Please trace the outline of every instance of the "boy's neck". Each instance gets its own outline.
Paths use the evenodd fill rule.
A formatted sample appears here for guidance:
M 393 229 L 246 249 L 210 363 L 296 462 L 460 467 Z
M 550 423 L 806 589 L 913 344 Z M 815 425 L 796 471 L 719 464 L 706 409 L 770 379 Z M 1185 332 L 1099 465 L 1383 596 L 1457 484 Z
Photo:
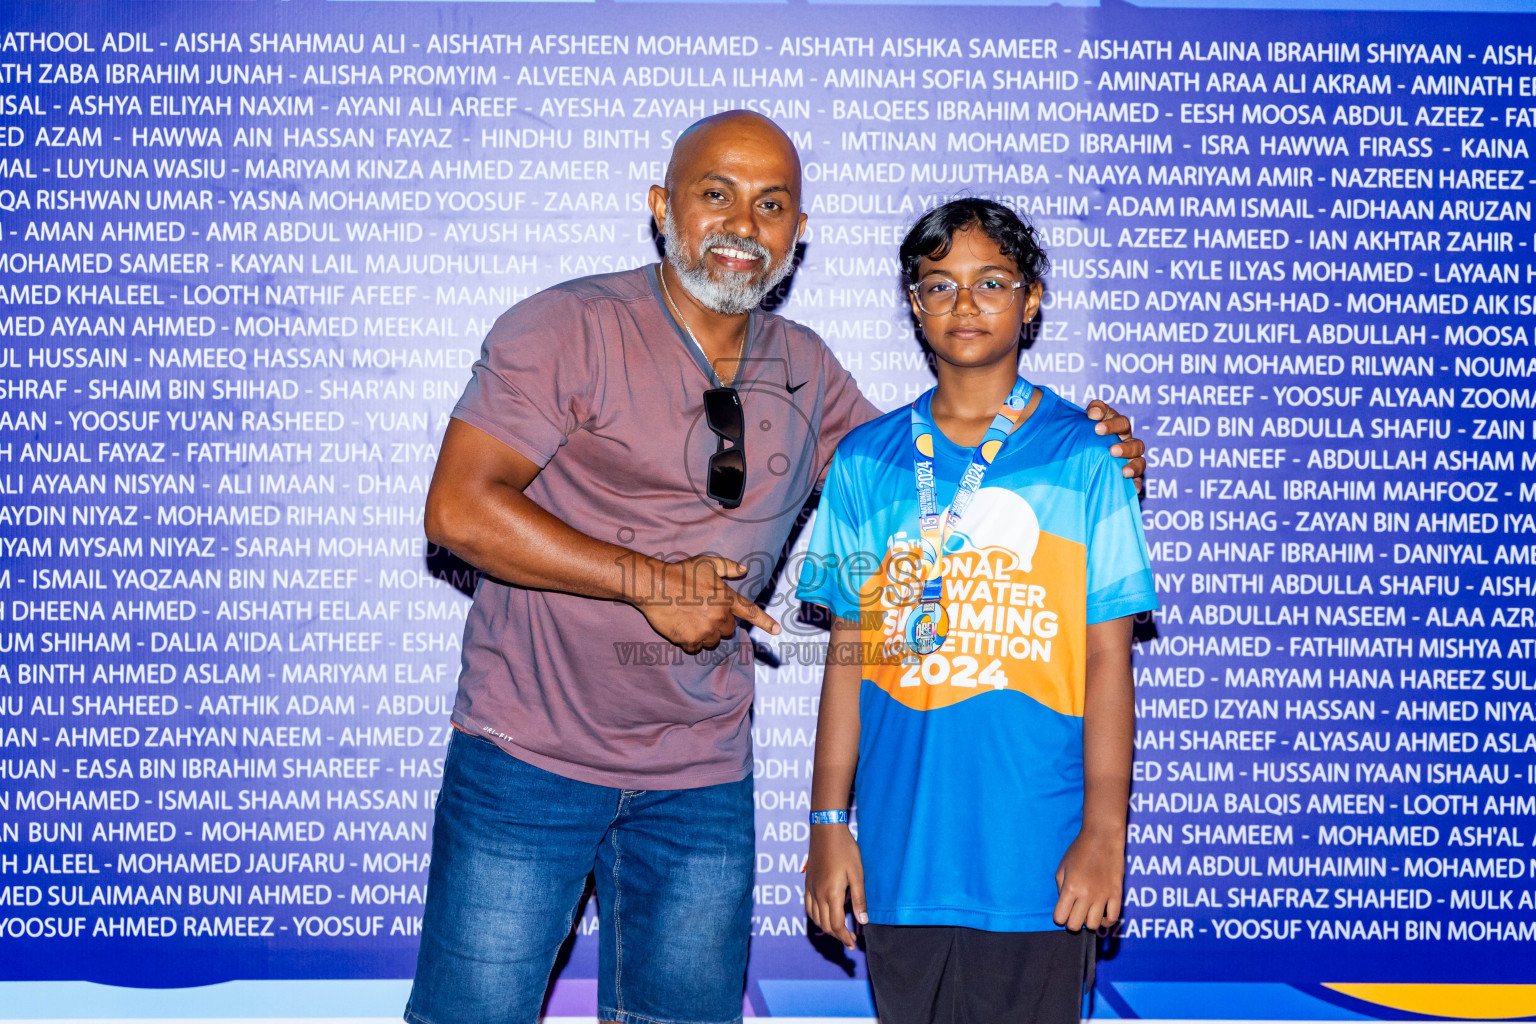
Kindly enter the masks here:
M 979 443 L 1018 379 L 1017 369 L 1011 360 L 984 367 L 956 367 L 940 362 L 937 367 L 938 384 L 931 402 L 931 413 L 936 426 L 954 443 L 962 447 L 974 447 Z M 1032 411 L 1036 402 L 1032 401 L 1027 411 Z

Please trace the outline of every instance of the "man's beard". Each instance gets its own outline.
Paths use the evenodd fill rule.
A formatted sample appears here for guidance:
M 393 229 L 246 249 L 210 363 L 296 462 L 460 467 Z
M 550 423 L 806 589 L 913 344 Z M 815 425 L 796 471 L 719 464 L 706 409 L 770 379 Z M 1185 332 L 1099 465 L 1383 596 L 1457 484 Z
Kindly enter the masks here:
M 669 216 L 662 224 L 666 259 L 692 296 L 709 310 L 725 315 L 740 315 L 754 309 L 793 269 L 792 252 L 787 252 L 777 264 L 772 264 L 770 252 L 760 242 L 726 234 L 712 234 L 702 240 L 691 264 L 684 244 Z M 758 257 L 768 269 L 751 273 L 723 271 L 724 280 L 717 280 L 711 276 L 704 262 L 707 251 L 716 246 L 733 248 Z

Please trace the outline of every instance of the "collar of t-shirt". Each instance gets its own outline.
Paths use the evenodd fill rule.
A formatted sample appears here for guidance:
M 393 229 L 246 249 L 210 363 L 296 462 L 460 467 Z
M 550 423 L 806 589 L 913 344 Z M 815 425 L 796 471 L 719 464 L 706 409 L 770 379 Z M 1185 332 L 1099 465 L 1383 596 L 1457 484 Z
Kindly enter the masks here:
M 975 451 L 975 447 L 963 447 L 953 442 L 940 430 L 935 427 L 935 497 L 941 508 L 947 507 Z M 1043 427 L 1058 398 L 1048 387 L 1036 385 L 1042 399 L 1030 417 L 1011 434 L 1005 443 L 1004 452 L 1027 444 Z M 929 389 L 918 401 L 918 411 L 932 423 L 931 401 L 937 389 Z
M 722 387 L 722 383 L 701 350 L 674 315 L 664 297 L 660 284 L 661 264 L 651 264 L 652 269 L 648 276 L 652 294 L 666 319 L 672 326 L 679 343 L 691 357 L 712 387 Z M 748 372 L 757 364 L 765 361 L 758 358 L 757 352 L 763 317 L 755 309 L 748 314 L 749 318 L 747 336 L 742 349 L 741 361 L 731 385 L 738 388 L 762 374 Z

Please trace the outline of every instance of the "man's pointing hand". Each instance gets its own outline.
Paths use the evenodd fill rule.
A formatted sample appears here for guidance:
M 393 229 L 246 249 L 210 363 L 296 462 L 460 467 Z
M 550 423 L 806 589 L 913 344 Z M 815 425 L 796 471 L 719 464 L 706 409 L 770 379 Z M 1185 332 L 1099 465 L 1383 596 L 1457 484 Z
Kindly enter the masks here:
M 744 577 L 748 570 L 738 563 L 718 556 L 702 555 L 662 565 L 655 592 L 635 595 L 632 600 L 658 634 L 690 654 L 713 648 L 736 634 L 738 619 L 777 635 L 781 631 L 778 623 L 754 603 L 727 584 L 726 580 Z

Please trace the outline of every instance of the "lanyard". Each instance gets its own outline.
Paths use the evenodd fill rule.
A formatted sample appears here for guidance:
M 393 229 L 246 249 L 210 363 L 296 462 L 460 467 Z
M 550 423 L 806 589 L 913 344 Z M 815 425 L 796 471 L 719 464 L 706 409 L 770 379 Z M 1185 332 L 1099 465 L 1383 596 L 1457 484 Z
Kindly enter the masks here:
M 906 631 L 909 646 L 919 654 L 931 653 L 942 645 L 948 628 L 941 606 L 943 576 L 942 561 L 945 545 L 975 496 L 994 458 L 1019 422 L 1035 389 L 1020 376 L 973 454 L 948 507 L 941 511 L 937 504 L 934 469 L 934 434 L 937 430 L 930 417 L 920 411 L 921 398 L 910 407 L 914 465 L 918 494 L 921 547 L 920 577 L 924 582 L 919 606 L 910 613 Z

